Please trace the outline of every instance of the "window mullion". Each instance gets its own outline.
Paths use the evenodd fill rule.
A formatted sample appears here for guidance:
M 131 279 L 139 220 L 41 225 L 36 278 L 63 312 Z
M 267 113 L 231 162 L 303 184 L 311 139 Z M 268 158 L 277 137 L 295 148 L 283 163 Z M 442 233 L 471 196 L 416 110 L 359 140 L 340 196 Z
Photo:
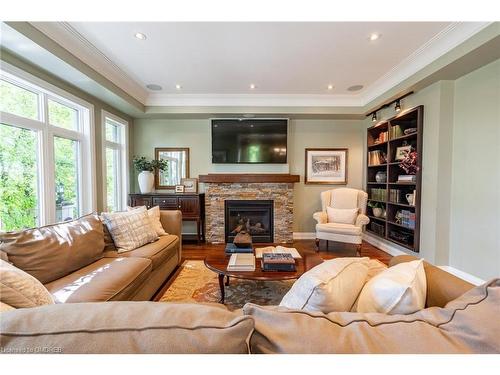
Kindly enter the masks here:
M 56 210 L 55 187 L 55 167 L 54 144 L 54 135 L 48 125 L 48 116 L 45 116 L 45 129 L 43 132 L 43 142 L 42 147 L 44 159 L 41 166 L 44 174 L 43 200 L 45 204 L 44 211 L 45 220 L 44 225 L 56 222 Z M 44 113 L 47 114 L 48 106 L 48 101 L 46 95 L 43 95 L 43 105 Z

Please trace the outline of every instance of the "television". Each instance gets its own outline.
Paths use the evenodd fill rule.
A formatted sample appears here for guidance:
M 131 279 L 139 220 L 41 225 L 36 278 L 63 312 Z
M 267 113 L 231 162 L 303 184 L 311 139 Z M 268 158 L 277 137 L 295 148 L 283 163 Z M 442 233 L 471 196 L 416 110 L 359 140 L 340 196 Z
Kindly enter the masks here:
M 214 119 L 211 124 L 212 132 L 212 163 L 223 164 L 236 164 L 240 163 L 253 164 L 287 164 L 287 137 L 288 119 Z

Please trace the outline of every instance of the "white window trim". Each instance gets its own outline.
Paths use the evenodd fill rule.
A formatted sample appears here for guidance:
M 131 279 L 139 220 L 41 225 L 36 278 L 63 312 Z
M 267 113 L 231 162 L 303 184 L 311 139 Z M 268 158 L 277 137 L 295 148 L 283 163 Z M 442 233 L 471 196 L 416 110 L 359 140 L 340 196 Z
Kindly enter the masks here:
M 96 147 L 95 142 L 94 105 L 70 93 L 4 61 L 0 60 L 0 71 L 2 79 L 35 93 L 39 94 L 39 119 L 35 120 L 0 111 L 0 120 L 4 123 L 21 127 L 26 129 L 38 131 L 38 156 L 39 164 L 44 166 L 39 172 L 39 220 L 40 226 L 56 222 L 55 211 L 55 183 L 53 179 L 55 172 L 54 164 L 53 155 L 49 150 L 53 149 L 53 136 L 58 136 L 79 141 L 80 146 L 79 155 L 79 172 L 80 193 L 79 198 L 80 216 L 96 211 L 97 204 L 95 162 Z M 85 127 L 84 131 L 85 135 L 79 132 L 51 125 L 48 122 L 48 98 L 57 102 L 79 110 L 79 125 Z M 47 100 L 43 100 L 41 94 L 45 96 Z
M 121 151 L 120 152 L 121 157 L 119 163 L 120 164 L 119 179 L 121 186 L 118 191 L 120 205 L 117 210 L 125 210 L 128 204 L 129 184 L 129 122 L 105 110 L 101 110 L 101 126 L 102 148 L 102 159 L 103 193 L 103 209 L 107 210 L 107 188 L 106 183 L 107 179 L 106 148 L 110 148 Z M 118 143 L 106 140 L 106 117 L 122 125 L 124 130 L 122 139 L 123 143 Z

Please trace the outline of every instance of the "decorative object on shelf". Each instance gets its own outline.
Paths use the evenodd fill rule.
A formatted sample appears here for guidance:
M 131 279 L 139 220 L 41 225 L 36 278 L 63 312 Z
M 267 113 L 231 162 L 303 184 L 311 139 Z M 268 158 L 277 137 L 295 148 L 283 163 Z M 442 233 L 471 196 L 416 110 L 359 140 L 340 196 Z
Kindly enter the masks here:
M 382 218 L 386 216 L 386 212 L 385 208 L 383 204 L 379 202 L 369 201 L 368 204 L 368 206 L 372 208 L 373 216 L 377 217 L 378 218 Z
M 414 192 L 410 194 L 411 193 L 406 194 L 405 196 L 408 202 L 408 204 L 413 206 L 415 203 L 414 199 L 415 197 L 415 189 Z
M 141 193 L 145 194 L 149 193 L 153 190 L 154 182 L 154 176 L 153 171 L 163 171 L 169 168 L 166 162 L 162 160 L 152 159 L 154 160 L 149 160 L 144 157 L 134 157 L 133 162 L 135 169 L 140 172 L 138 176 L 138 180 L 139 186 Z
M 416 183 L 416 175 L 398 175 L 398 178 L 397 183 L 401 183 L 402 184 L 406 183 L 407 184 L 411 184 Z
M 176 185 L 175 188 L 175 193 L 184 193 L 185 191 L 185 186 L 183 185 Z
M 404 146 L 397 147 L 394 160 L 397 161 L 399 161 L 403 160 L 411 153 L 412 147 L 411 145 L 402 145 Z
M 241 248 L 247 248 L 252 246 L 252 238 L 250 234 L 245 230 L 241 230 L 234 238 L 233 243 L 236 247 Z
M 404 130 L 404 134 L 407 135 L 413 134 L 417 132 L 417 128 L 408 128 Z
M 401 231 L 391 230 L 390 233 L 390 237 L 397 241 L 401 242 L 405 244 L 410 245 L 411 234 L 402 232 Z
M 378 171 L 375 176 L 375 179 L 377 183 L 385 183 L 387 180 L 387 172 L 383 171 Z
M 305 184 L 347 184 L 347 165 L 348 149 L 344 148 L 340 149 L 330 148 L 307 148 L 305 151 Z
M 165 169 L 157 170 L 155 176 L 155 185 L 156 189 L 172 189 L 177 185 L 181 185 L 181 178 L 189 178 L 189 148 L 155 148 L 155 158 L 159 161 L 163 161 L 169 166 Z
M 419 170 L 419 168 L 417 164 L 418 156 L 417 152 L 413 150 L 407 154 L 402 160 L 399 166 L 408 174 L 411 175 L 416 175 Z
M 198 191 L 198 179 L 196 178 L 182 178 L 181 181 L 181 186 L 182 184 L 185 188 L 184 192 L 185 191 L 187 193 L 197 193 Z

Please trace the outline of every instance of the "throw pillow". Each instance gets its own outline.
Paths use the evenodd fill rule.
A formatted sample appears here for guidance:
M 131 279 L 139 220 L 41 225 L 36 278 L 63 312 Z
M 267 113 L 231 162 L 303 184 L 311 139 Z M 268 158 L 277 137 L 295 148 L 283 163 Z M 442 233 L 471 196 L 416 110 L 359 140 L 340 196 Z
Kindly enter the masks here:
M 365 282 L 368 273 L 369 265 L 369 258 L 338 258 L 326 261 L 305 273 L 294 283 L 292 287 L 282 300 L 280 306 L 286 307 L 290 309 L 299 309 L 309 311 L 319 311 L 326 313 L 337 311 L 349 311 L 356 300 Z
M 18 268 L 0 259 L 0 298 L 2 303 L 12 306 L 14 308 L 20 308 L 35 307 L 50 304 L 54 304 L 54 299 L 47 289 L 34 277 Z
M 164 230 L 164 229 L 161 223 L 160 218 L 160 207 L 158 206 L 153 206 L 153 207 L 147 210 L 152 225 L 158 236 L 164 236 L 169 234 Z M 127 207 L 127 211 L 131 211 L 138 208 L 140 207 Z
M 103 213 L 102 216 L 107 227 L 111 235 L 119 253 L 133 250 L 146 244 L 153 242 L 158 239 L 156 232 L 152 226 L 147 212 L 146 207 L 140 207 L 128 212 L 123 212 Z
M 356 219 L 358 215 L 359 210 L 358 208 L 348 209 L 341 209 L 333 208 L 328 206 L 327 209 L 328 222 L 331 223 L 354 224 Z
M 426 294 L 426 277 L 423 265 L 423 260 L 416 260 L 411 262 L 401 263 L 388 268 L 375 276 L 365 284 L 361 292 L 357 304 L 357 312 L 376 312 L 388 314 L 410 314 L 425 308 Z

